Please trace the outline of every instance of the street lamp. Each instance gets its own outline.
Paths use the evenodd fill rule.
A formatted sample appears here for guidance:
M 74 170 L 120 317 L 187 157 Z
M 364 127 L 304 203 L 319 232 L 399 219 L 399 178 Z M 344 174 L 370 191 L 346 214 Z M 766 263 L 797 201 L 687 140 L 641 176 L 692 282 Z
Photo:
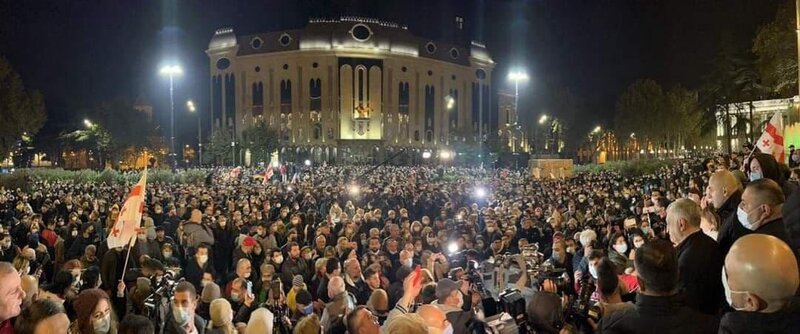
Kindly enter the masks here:
M 198 166 L 202 166 L 202 142 L 201 121 L 201 117 L 198 112 L 197 116 L 198 124 L 198 158 L 199 158 L 198 162 Z M 193 113 L 197 111 L 195 105 L 192 100 L 188 100 L 187 103 L 187 107 L 189 111 Z
M 540 125 L 546 123 L 548 119 L 548 115 L 544 114 L 540 117 L 540 118 L 538 122 L 539 122 Z
M 519 95 L 519 82 L 527 82 L 529 78 L 526 72 L 519 70 L 509 72 L 508 79 L 514 82 L 515 87 L 514 114 L 514 118 L 513 123 L 516 131 L 516 125 L 520 123 L 518 122 L 519 116 L 519 109 L 518 105 Z M 512 144 L 513 142 L 512 151 L 516 154 L 516 142 L 515 138 L 512 138 Z M 508 120 L 509 124 L 512 120 Z
M 170 108 L 171 112 L 170 131 L 170 151 L 173 158 L 173 167 L 176 167 L 177 162 L 175 150 L 174 120 L 174 90 L 173 86 L 174 76 L 181 75 L 183 72 L 182 68 L 178 65 L 168 65 L 160 68 L 160 74 L 168 76 L 170 85 L 169 89 L 170 95 Z
M 83 120 L 84 125 L 88 128 L 90 128 L 94 125 L 93 124 L 90 120 L 86 119 Z
M 514 82 L 515 86 L 515 116 L 514 123 L 518 123 L 518 99 L 519 95 L 518 92 L 519 82 L 527 82 L 529 79 L 527 73 L 521 70 L 517 70 L 509 73 L 508 75 L 508 79 Z

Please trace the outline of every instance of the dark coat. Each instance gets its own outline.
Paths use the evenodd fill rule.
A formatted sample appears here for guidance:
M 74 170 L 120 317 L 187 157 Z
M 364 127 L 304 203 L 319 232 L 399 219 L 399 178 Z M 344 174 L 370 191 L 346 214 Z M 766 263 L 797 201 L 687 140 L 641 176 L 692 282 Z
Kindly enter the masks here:
M 783 217 L 786 224 L 785 226 L 795 251 L 795 253 L 799 253 L 800 241 L 800 187 L 799 187 L 787 197 L 783 207 Z
M 782 240 L 796 252 L 797 246 L 792 243 L 790 239 L 785 225 L 783 219 L 777 219 L 762 225 L 754 231 L 745 228 L 739 221 L 737 216 L 733 215 L 721 228 L 718 235 L 718 242 L 723 258 L 727 255 L 734 242 L 743 236 L 754 233 L 765 234 L 774 236 Z
M 741 201 L 741 196 L 743 191 L 739 190 L 732 194 L 723 204 L 720 208 L 716 210 L 717 215 L 719 216 L 720 222 L 727 222 L 730 217 L 736 217 L 737 209 Z
M 723 294 L 723 289 L 720 276 L 724 260 L 717 244 L 714 240 L 700 230 L 686 237 L 677 248 L 680 277 L 680 286 L 683 294 L 686 299 L 686 305 L 699 312 L 711 315 L 716 315 L 720 307 Z
M 613 313 L 601 319 L 598 327 L 601 333 L 645 333 L 649 334 L 666 333 L 684 334 L 701 333 L 716 333 L 718 328 L 718 321 L 715 317 L 703 314 L 681 305 L 677 296 L 650 296 L 639 294 L 634 308 Z
M 787 312 L 785 311 L 773 313 L 742 312 L 739 311 L 726 313 L 722 318 L 720 324 L 719 333 L 762 333 L 766 334 L 771 333 L 796 333 L 800 328 L 800 314 Z

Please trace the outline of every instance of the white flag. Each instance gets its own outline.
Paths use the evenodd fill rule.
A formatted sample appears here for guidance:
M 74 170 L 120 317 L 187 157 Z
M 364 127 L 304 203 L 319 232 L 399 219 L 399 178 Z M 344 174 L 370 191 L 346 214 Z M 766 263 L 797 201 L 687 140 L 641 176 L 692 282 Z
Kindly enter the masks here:
M 770 154 L 774 156 L 777 162 L 781 163 L 784 162 L 785 149 L 784 146 L 784 130 L 781 112 L 776 112 L 772 117 L 770 121 L 767 125 L 764 132 L 758 140 L 756 144 L 759 149 L 763 153 Z
M 130 243 L 131 247 L 135 244 L 136 236 L 141 224 L 142 212 L 143 212 L 146 193 L 147 168 L 145 169 L 139 181 L 131 190 L 107 239 L 109 249 L 118 247 L 122 247 Z

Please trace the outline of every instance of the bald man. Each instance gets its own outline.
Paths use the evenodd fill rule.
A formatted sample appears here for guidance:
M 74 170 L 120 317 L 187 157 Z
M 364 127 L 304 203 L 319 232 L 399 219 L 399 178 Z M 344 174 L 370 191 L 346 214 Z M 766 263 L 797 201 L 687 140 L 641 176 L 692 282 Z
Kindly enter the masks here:
M 782 217 L 782 209 L 785 199 L 782 189 L 776 182 L 768 178 L 749 182 L 742 196 L 742 200 L 737 210 L 737 215 L 732 217 L 722 225 L 719 232 L 718 239 L 721 250 L 725 256 L 734 242 L 745 235 L 756 233 L 772 235 L 782 240 L 795 249 L 797 249 L 796 245 L 792 245 Z
M 422 305 L 417 309 L 416 313 L 424 320 L 425 324 L 428 328 L 428 334 L 434 334 L 453 333 L 452 325 L 450 324 L 445 315 L 438 307 L 431 305 Z
M 337 318 L 345 315 L 354 309 L 354 305 L 356 305 L 355 297 L 346 292 L 344 280 L 339 276 L 333 276 L 328 283 L 328 293 L 331 301 L 325 305 L 321 320 L 321 324 L 325 329 L 330 328 L 333 321 Z
M 727 170 L 722 170 L 715 173 L 710 177 L 706 192 L 706 196 L 705 200 L 715 209 L 717 214 L 720 218 L 720 221 L 724 222 L 732 216 L 735 216 L 742 194 L 742 184 L 733 173 Z
M 793 297 L 800 283 L 800 274 L 798 270 L 797 260 L 791 248 L 783 241 L 773 236 L 761 234 L 752 234 L 743 237 L 735 242 L 725 260 L 725 266 L 722 272 L 722 279 L 728 304 L 738 311 L 726 313 L 720 323 L 719 333 L 796 333 L 800 325 L 800 314 L 789 311 L 788 304 Z
M 700 230 L 701 212 L 699 205 L 690 199 L 684 198 L 677 200 L 667 207 L 667 229 L 670 240 L 675 246 L 677 250 L 680 277 L 679 282 L 679 287 L 686 299 L 686 305 L 699 312 L 711 315 L 716 315 L 721 307 L 720 302 L 723 292 L 721 281 L 716 278 L 716 272 L 720 271 L 723 265 L 723 257 L 716 242 Z

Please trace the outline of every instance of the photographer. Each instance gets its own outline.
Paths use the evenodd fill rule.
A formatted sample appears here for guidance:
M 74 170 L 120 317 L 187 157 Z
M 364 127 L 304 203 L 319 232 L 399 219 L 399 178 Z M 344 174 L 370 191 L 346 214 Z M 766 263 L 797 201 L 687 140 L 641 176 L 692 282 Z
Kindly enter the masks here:
M 198 301 L 198 297 L 194 285 L 185 281 L 178 283 L 173 294 L 173 298 L 162 329 L 164 334 L 204 334 L 206 326 L 206 320 L 195 313 Z
M 602 318 L 608 317 L 617 312 L 623 312 L 634 307 L 633 302 L 623 302 L 622 297 L 626 292 L 624 285 L 621 285 L 612 261 L 606 258 L 602 258 L 595 266 L 597 275 L 597 283 L 600 294 L 600 305 Z M 596 332 L 597 324 L 590 318 L 589 323 Z

